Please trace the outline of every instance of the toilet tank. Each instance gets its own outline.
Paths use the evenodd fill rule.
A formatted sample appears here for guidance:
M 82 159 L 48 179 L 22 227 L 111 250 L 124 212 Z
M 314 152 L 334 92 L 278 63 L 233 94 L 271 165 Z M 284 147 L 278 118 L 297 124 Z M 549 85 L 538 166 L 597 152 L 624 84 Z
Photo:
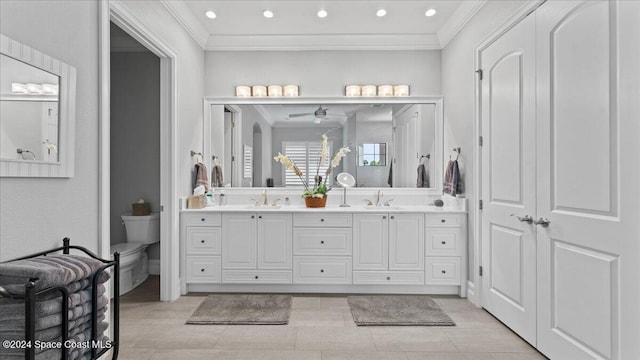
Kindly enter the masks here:
M 150 215 L 142 216 L 132 216 L 131 213 L 120 215 L 125 225 L 126 231 L 127 242 L 132 243 L 152 244 L 160 241 L 160 213 L 151 213 Z

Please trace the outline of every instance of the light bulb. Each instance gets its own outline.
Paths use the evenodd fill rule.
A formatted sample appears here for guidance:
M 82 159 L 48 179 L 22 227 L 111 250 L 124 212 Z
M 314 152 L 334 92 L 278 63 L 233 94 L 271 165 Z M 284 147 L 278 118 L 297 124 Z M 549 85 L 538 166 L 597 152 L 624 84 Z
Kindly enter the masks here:
M 268 10 L 264 10 L 263 12 L 263 16 L 266 18 L 273 18 L 274 14 L 272 11 Z
M 429 9 L 425 12 L 425 16 L 430 17 L 436 14 L 438 12 L 434 9 Z
M 319 10 L 317 13 L 317 15 L 318 17 L 323 18 L 327 17 L 328 13 L 326 10 Z
M 379 9 L 376 13 L 377 16 L 380 17 L 384 17 L 387 13 L 388 12 L 384 9 Z
M 217 16 L 215 12 L 210 10 L 209 10 L 205 12 L 205 16 L 209 18 L 210 19 L 215 19 Z

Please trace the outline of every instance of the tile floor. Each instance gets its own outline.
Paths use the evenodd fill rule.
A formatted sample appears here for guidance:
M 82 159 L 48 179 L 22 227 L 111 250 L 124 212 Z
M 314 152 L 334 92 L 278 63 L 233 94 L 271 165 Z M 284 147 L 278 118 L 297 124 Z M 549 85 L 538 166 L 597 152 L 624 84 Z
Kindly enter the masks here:
M 159 277 L 153 275 L 144 284 L 121 298 L 121 343 L 119 360 L 170 359 L 273 360 L 485 360 L 542 360 L 546 358 L 486 312 L 477 308 L 466 300 L 454 297 L 434 297 L 435 301 L 450 315 L 458 326 L 452 327 L 357 327 L 352 320 L 345 296 L 320 296 L 294 295 L 289 325 L 268 326 L 218 325 L 185 325 L 186 320 L 205 298 L 205 294 L 184 296 L 174 302 L 159 302 Z

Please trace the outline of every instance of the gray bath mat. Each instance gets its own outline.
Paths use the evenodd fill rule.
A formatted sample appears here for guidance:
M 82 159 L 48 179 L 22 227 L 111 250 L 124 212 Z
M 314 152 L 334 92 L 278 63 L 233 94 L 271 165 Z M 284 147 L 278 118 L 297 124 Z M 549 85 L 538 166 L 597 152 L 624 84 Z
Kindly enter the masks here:
M 217 294 L 215 295 L 209 295 L 201 304 L 187 321 L 186 324 L 232 324 L 236 325 L 247 324 L 254 324 L 258 325 L 267 324 L 288 324 L 292 299 L 289 295 L 262 294 L 256 295 L 232 294 Z
M 374 295 L 372 296 L 348 296 L 348 303 L 355 323 L 359 326 L 373 326 L 377 325 L 390 326 L 455 326 L 455 324 L 449 316 L 429 297 L 420 295 Z

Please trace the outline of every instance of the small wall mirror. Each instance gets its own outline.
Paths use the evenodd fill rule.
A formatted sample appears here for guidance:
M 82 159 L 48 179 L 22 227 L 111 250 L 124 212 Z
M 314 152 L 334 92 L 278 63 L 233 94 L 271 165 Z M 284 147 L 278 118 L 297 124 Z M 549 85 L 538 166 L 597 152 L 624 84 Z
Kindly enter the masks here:
M 9 177 L 73 177 L 73 136 L 75 108 L 75 69 L 72 67 L 5 36 L 0 34 L 0 176 Z

